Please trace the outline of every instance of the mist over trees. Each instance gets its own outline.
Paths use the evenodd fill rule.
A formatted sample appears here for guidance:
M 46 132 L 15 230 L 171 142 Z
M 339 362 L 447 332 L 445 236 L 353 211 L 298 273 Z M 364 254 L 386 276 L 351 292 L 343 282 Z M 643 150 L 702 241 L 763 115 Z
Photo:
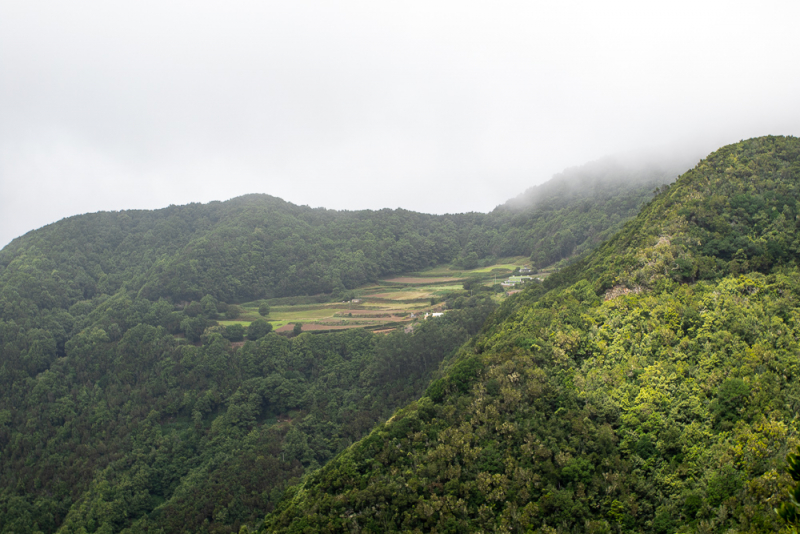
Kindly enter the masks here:
M 498 258 L 525 255 L 539 268 L 586 253 L 620 228 L 652 195 L 654 189 L 675 180 L 682 163 L 650 163 L 632 167 L 606 160 L 569 171 L 487 214 L 473 213 L 436 216 L 396 210 L 342 212 L 298 206 L 264 195 L 250 195 L 223 202 L 170 207 L 153 211 L 104 212 L 71 217 L 17 239 L 0 251 L 0 277 L 12 300 L 19 299 L 40 309 L 67 308 L 77 302 L 124 289 L 154 301 L 163 296 L 173 302 L 199 300 L 208 295 L 227 303 L 293 295 L 338 294 L 386 275 L 417 270 L 447 262 L 468 270 Z
M 623 230 L 585 259 L 503 304 L 480 333 L 459 351 L 424 395 L 293 489 L 265 521 L 265 532 L 290 532 L 303 530 L 577 532 L 790 532 L 776 510 L 794 522 L 796 509 L 789 506 L 789 489 L 795 491 L 796 456 L 787 474 L 785 459 L 798 445 L 796 418 L 800 403 L 797 369 L 800 334 L 800 249 L 796 245 L 800 207 L 800 139 L 768 136 L 720 148 L 653 199 Z M 728 256 L 712 254 L 744 232 L 752 246 Z
M 785 527 L 775 508 L 791 519 L 787 490 L 795 485 L 784 459 L 798 447 L 800 303 L 800 140 L 768 136 L 724 147 L 707 156 L 669 186 L 674 168 L 607 160 L 572 169 L 487 214 L 426 215 L 402 210 L 343 212 L 297 206 L 266 195 L 251 195 L 223 202 L 72 217 L 14 240 L 0 255 L 0 532 L 201 532 L 365 530 L 591 532 L 775 532 Z M 219 323 L 242 315 L 241 303 L 282 296 L 313 295 L 321 300 L 345 297 L 351 289 L 384 276 L 447 263 L 456 269 L 484 265 L 513 254 L 530 257 L 534 268 L 556 266 L 560 269 L 495 307 L 488 291 L 460 301 L 441 317 L 420 324 L 411 331 L 377 335 L 363 330 L 282 336 L 272 331 L 266 302 L 250 325 Z

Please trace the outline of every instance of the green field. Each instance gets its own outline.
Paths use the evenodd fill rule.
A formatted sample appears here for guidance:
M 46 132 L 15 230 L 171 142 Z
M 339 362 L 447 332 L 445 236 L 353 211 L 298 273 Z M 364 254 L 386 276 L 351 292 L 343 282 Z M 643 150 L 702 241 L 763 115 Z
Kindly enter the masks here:
M 441 310 L 443 301 L 451 294 L 462 294 L 464 281 L 478 277 L 482 278 L 485 285 L 495 284 L 494 273 L 498 283 L 517 268 L 526 264 L 528 257 L 521 257 L 503 258 L 495 265 L 469 270 L 453 270 L 447 265 L 435 267 L 425 271 L 393 276 L 392 280 L 409 279 L 403 282 L 380 281 L 354 289 L 352 293 L 357 302 L 313 303 L 311 297 L 299 299 L 300 303 L 296 305 L 287 304 L 287 299 L 276 299 L 266 319 L 272 324 L 275 330 L 288 328 L 295 323 L 303 323 L 305 330 L 323 330 L 327 328 L 355 328 L 376 327 L 389 323 L 394 324 L 412 321 L 410 313 L 421 314 L 434 309 Z M 246 327 L 254 320 L 261 318 L 257 311 L 260 301 L 242 304 L 243 312 L 236 320 L 219 320 L 220 325 L 241 324 Z M 432 282 L 428 279 L 437 277 L 459 279 L 445 282 Z M 501 301 L 504 295 L 499 294 L 494 298 Z M 414 284 L 412 279 L 419 279 L 420 283 Z M 431 298 L 436 300 L 436 304 L 431 304 Z
M 491 266 L 475 269 L 471 271 L 465 272 L 468 274 L 476 273 L 509 272 L 513 272 L 517 268 L 522 266 L 524 264 L 507 263 L 505 264 L 499 264 Z
M 530 264 L 530 259 L 525 256 L 519 256 L 515 257 L 508 257 L 498 259 L 496 264 L 489 266 L 468 270 L 453 269 L 448 265 L 438 266 L 413 274 L 423 276 L 441 276 L 464 277 L 476 274 L 482 274 L 489 273 L 493 270 L 502 270 L 512 272 L 517 268 Z

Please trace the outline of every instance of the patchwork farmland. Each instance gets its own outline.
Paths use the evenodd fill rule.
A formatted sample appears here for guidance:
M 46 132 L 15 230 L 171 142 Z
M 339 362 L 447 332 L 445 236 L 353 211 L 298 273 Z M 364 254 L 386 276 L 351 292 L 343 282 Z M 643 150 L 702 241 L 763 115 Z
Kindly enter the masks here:
M 492 286 L 497 281 L 502 280 L 527 261 L 525 257 L 505 258 L 497 265 L 467 271 L 453 270 L 446 266 L 441 266 L 424 271 L 393 277 L 351 291 L 352 300 L 345 302 L 314 302 L 315 297 L 303 297 L 249 302 L 242 305 L 243 313 L 235 320 L 218 322 L 223 325 L 241 324 L 246 327 L 254 320 L 261 318 L 257 310 L 262 301 L 270 305 L 270 313 L 266 318 L 277 332 L 291 331 L 297 323 L 302 323 L 302 331 L 320 332 L 353 328 L 362 328 L 378 332 L 384 332 L 405 326 L 428 313 L 444 311 L 446 299 L 470 294 L 462 288 L 465 281 L 476 279 L 484 285 Z M 504 298 L 501 293 L 494 298 Z

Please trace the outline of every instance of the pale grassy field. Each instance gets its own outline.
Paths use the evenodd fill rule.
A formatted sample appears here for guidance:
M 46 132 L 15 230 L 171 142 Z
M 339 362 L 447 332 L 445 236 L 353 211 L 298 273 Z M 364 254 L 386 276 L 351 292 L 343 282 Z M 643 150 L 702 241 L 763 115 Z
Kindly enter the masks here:
M 374 311 L 377 313 L 390 313 L 395 311 L 399 313 L 413 311 L 421 309 L 430 308 L 429 303 L 425 302 L 412 302 L 412 303 L 389 300 L 373 300 L 360 307 L 361 309 Z
M 522 266 L 515 264 L 500 264 L 491 266 L 477 269 L 468 272 L 474 274 L 489 274 L 493 272 L 504 273 L 508 273 L 513 272 L 516 268 Z
M 310 324 L 355 327 L 371 326 L 397 320 L 397 315 L 406 313 L 415 307 L 406 303 L 396 302 L 387 299 L 384 303 L 370 303 L 366 306 L 348 305 L 348 303 L 322 304 L 316 306 L 308 305 L 298 306 L 299 311 L 290 306 L 277 306 L 272 308 L 269 315 L 265 319 L 273 325 L 273 329 L 277 330 L 286 325 L 297 323 Z M 247 313 L 234 320 L 227 320 L 217 321 L 222 325 L 241 324 L 246 327 L 254 320 L 261 317 L 257 314 Z M 379 314 L 390 315 L 390 317 L 381 318 L 375 317 L 360 317 L 358 312 L 375 315 Z M 347 315 L 354 311 L 356 311 L 352 318 Z M 371 311 L 362 308 L 376 308 Z M 358 310 L 353 310 L 357 306 Z
M 529 258 L 525 256 L 518 256 L 516 257 L 498 258 L 496 265 L 469 270 L 452 269 L 450 266 L 446 265 L 434 267 L 420 272 L 419 276 L 448 276 L 457 277 L 468 276 L 472 274 L 478 274 L 489 273 L 494 269 L 504 269 L 512 271 L 518 267 L 530 264 Z
M 415 290 L 392 291 L 370 294 L 366 294 L 361 298 L 368 299 L 377 299 L 400 300 L 408 300 L 429 298 L 435 292 L 425 289 Z
M 308 325 L 314 325 L 313 329 L 321 329 L 326 326 L 341 328 L 357 328 L 410 319 L 401 319 L 399 315 L 411 313 L 423 313 L 433 308 L 429 301 L 432 297 L 442 301 L 450 293 L 462 291 L 462 283 L 473 276 L 483 276 L 485 284 L 491 284 L 495 281 L 489 278 L 493 270 L 497 270 L 498 280 L 517 268 L 526 264 L 529 258 L 522 257 L 502 258 L 497 265 L 465 271 L 451 270 L 449 266 L 439 266 L 414 275 L 395 276 L 386 283 L 371 284 L 355 289 L 353 294 L 362 301 L 356 304 L 339 302 L 333 303 L 272 306 L 269 316 L 265 318 L 272 324 L 275 330 L 298 322 Z M 241 324 L 246 327 L 253 321 L 262 317 L 257 313 L 258 301 L 244 305 L 242 315 L 234 321 L 226 320 L 218 321 L 222 325 Z M 403 286 L 391 284 L 391 280 L 402 280 Z M 380 314 L 389 314 L 391 317 L 374 317 Z M 402 301 L 420 300 L 420 302 L 404 302 Z M 414 284 L 414 280 L 419 280 L 419 285 Z M 492 298 L 499 299 L 503 297 L 498 295 Z M 352 318 L 347 315 L 354 311 Z
M 389 279 L 383 280 L 383 282 L 398 284 L 404 284 L 408 285 L 419 284 L 434 284 L 442 282 L 458 282 L 463 281 L 463 278 L 455 277 L 426 277 L 414 275 L 410 276 L 396 277 Z

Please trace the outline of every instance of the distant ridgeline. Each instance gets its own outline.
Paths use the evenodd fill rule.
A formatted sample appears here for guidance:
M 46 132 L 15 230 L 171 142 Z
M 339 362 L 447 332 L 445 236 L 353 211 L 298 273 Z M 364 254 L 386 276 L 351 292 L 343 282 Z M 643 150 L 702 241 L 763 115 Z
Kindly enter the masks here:
M 677 177 L 695 165 L 700 158 L 657 156 L 653 154 L 632 154 L 625 156 L 609 157 L 578 167 L 568 169 L 543 184 L 530 188 L 526 192 L 498 207 L 489 215 L 496 221 L 502 221 L 507 227 L 503 233 L 505 239 L 523 254 L 530 256 L 533 267 L 542 268 L 563 260 L 583 255 L 616 233 L 626 221 L 636 216 L 643 204 L 653 197 L 654 191 L 673 182 Z
M 151 211 L 102 212 L 71 217 L 19 237 L 0 252 L 0 281 L 3 300 L 41 309 L 64 308 L 102 294 L 113 294 L 122 288 L 154 301 L 161 297 L 176 301 L 198 300 L 208 294 L 223 302 L 235 302 L 274 297 L 338 292 L 374 281 L 379 277 L 451 262 L 462 268 L 473 268 L 499 257 L 530 255 L 535 267 L 543 267 L 589 250 L 622 226 L 653 194 L 653 189 L 670 182 L 691 165 L 678 162 L 638 164 L 609 159 L 571 169 L 487 214 L 473 213 L 436 216 L 401 210 L 339 211 L 295 205 L 267 195 L 248 195 L 225 202 L 177 206 Z
M 453 311 L 406 334 L 398 332 L 380 337 L 360 330 L 288 339 L 272 333 L 250 331 L 246 342 L 234 344 L 204 326 L 223 316 L 230 303 L 269 297 L 328 293 L 330 297 L 382 276 L 449 262 L 465 268 L 510 255 L 531 255 L 538 266 L 586 252 L 652 197 L 652 189 L 676 176 L 645 164 L 641 173 L 621 164 L 603 162 L 568 172 L 528 194 L 530 206 L 502 206 L 490 214 L 428 215 L 399 210 L 344 212 L 296 206 L 267 195 L 251 195 L 224 202 L 71 217 L 18 238 L 0 252 L 0 532 L 238 532 L 242 525 L 257 526 L 280 500 L 285 489 L 330 460 L 400 408 L 429 392 L 431 414 L 471 395 L 476 377 L 488 377 L 489 356 L 462 356 L 446 376 L 439 368 L 484 327 L 492 331 L 471 345 L 490 355 L 493 342 L 534 298 L 509 299 L 494 315 L 491 300 L 474 297 L 466 309 Z M 717 264 L 687 256 L 687 279 L 718 276 L 733 268 L 745 269 L 760 257 L 748 249 Z M 507 339 L 524 355 L 536 343 L 572 343 L 542 332 L 542 342 L 513 333 Z M 310 503 L 295 491 L 274 524 L 290 524 L 292 514 Z M 509 388 L 500 376 L 485 383 L 486 391 L 495 396 Z M 393 439 L 406 439 L 413 426 L 391 423 Z M 782 219 L 768 210 L 763 225 L 791 221 L 792 203 Z M 772 207 L 773 197 L 764 196 L 752 217 Z M 762 269 L 789 261 L 772 253 Z M 692 215 L 715 223 L 712 207 Z M 499 462 L 504 448 L 482 448 Z M 383 443 L 384 426 L 368 443 Z M 394 451 L 368 461 L 388 463 Z M 613 426 L 611 453 L 620 441 Z M 436 420 L 443 424 L 454 414 L 440 413 Z M 577 329 L 584 317 L 564 322 Z M 589 185 L 561 187 L 558 180 Z M 720 250 L 734 247 L 721 237 Z M 561 280 L 578 272 L 566 268 Z M 440 439 L 431 433 L 432 451 Z
M 789 478 L 784 459 L 798 444 L 800 397 L 800 139 L 788 137 L 766 137 L 745 141 L 717 150 L 659 194 L 624 229 L 582 261 L 504 303 L 479 334 L 450 359 L 425 393 L 288 492 L 262 528 L 269 532 L 650 532 L 790 532 L 773 511 L 788 499 Z

